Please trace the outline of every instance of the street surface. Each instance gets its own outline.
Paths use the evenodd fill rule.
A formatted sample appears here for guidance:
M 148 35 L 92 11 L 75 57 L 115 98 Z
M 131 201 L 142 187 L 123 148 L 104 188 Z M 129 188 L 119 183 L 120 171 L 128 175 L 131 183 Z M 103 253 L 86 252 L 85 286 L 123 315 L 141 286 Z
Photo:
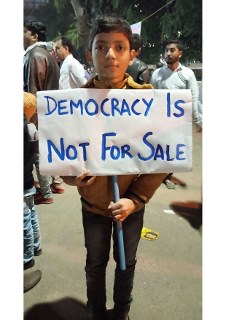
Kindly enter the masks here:
M 187 221 L 175 214 L 164 213 L 164 210 L 170 210 L 169 204 L 174 201 L 187 201 L 192 200 L 201 201 L 202 177 L 202 133 L 193 131 L 193 171 L 186 173 L 175 173 L 176 177 L 186 182 L 187 188 L 176 186 L 175 190 L 167 189 L 163 183 L 146 207 L 144 226 L 160 233 L 156 240 L 140 240 L 137 256 L 137 262 L 133 295 L 133 301 L 130 313 L 130 320 L 202 320 L 202 233 L 192 228 Z M 43 254 L 35 259 L 35 266 L 25 272 L 38 269 L 42 271 L 42 279 L 33 289 L 24 294 L 24 312 L 29 311 L 24 320 L 86 320 L 86 290 L 84 269 L 86 253 L 84 244 L 80 202 L 76 187 L 65 186 L 65 194 L 53 194 L 54 203 L 49 205 L 38 205 L 37 210 L 39 217 L 42 238 Z M 113 304 L 112 299 L 114 267 L 114 262 L 111 257 L 107 271 L 107 290 L 108 308 L 112 308 Z

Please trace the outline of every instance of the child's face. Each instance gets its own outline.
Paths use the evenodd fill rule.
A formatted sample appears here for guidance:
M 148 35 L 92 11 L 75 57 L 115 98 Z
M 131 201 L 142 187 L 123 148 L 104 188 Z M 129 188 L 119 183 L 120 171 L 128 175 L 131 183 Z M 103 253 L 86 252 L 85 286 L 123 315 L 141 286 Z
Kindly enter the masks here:
M 91 59 L 98 75 L 99 80 L 108 82 L 109 83 L 116 83 L 123 80 L 125 72 L 130 62 L 133 60 L 134 54 L 130 49 L 130 45 L 128 39 L 124 34 L 115 32 L 111 32 L 109 33 L 100 33 L 95 36 L 92 46 L 92 55 Z

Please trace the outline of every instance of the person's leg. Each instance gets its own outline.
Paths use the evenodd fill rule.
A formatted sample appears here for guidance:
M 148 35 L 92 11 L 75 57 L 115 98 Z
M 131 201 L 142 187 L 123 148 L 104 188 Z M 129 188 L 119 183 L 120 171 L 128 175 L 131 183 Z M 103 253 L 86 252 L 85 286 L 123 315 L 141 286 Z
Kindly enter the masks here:
M 40 228 L 39 221 L 37 213 L 35 209 L 34 202 L 34 196 L 32 196 L 29 200 L 29 205 L 31 212 L 31 221 L 33 233 L 34 239 L 34 255 L 39 255 L 41 252 L 41 243 Z
M 64 193 L 65 189 L 64 191 L 63 182 L 64 182 L 62 178 L 58 176 L 52 176 L 52 182 L 50 186 L 53 193 L 61 194 Z
M 50 186 L 52 179 L 50 176 L 44 176 L 40 174 L 39 165 L 39 154 L 37 154 L 37 157 L 36 157 L 34 162 L 36 170 L 37 177 L 39 182 L 39 193 L 35 195 L 35 204 L 48 203 L 52 203 L 53 201 L 51 188 Z M 46 202 L 45 200 L 46 198 Z
M 130 305 L 132 301 L 132 293 L 136 260 L 136 254 L 138 245 L 140 240 L 143 224 L 144 208 L 138 212 L 130 215 L 126 219 L 122 224 L 126 263 L 126 270 L 122 271 L 120 268 L 119 254 L 117 234 L 117 225 L 118 224 L 114 223 L 114 230 L 113 234 L 114 244 L 114 258 L 116 262 L 115 276 L 114 293 L 113 298 L 114 302 L 113 317 L 116 320 L 121 319 L 125 319 L 130 309 Z
M 88 299 L 87 304 L 90 310 L 92 320 L 101 319 L 106 320 L 106 285 L 105 281 L 106 271 L 107 264 L 108 264 L 111 240 L 112 228 L 112 219 L 102 216 L 95 214 L 90 213 L 84 209 L 82 210 L 83 216 L 83 222 L 85 241 L 85 246 L 87 250 L 86 263 L 85 270 L 86 274 L 87 296 Z
M 32 226 L 31 217 L 31 213 L 30 204 L 34 195 L 35 189 L 36 188 L 32 188 L 24 191 L 24 209 L 23 211 L 24 215 L 23 230 L 24 236 L 23 234 L 24 240 L 24 267 L 28 266 L 32 262 L 34 254 L 34 236 Z

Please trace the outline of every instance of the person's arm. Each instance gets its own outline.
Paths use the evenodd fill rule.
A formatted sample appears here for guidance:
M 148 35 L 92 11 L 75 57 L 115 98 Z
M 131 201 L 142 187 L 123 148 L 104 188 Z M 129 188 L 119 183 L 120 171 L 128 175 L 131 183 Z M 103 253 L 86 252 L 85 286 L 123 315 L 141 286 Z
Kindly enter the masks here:
M 119 198 L 121 199 L 115 203 L 113 202 L 110 203 L 108 209 L 112 210 L 112 216 L 115 221 L 123 221 L 132 213 L 144 207 L 144 206 L 152 197 L 164 179 L 167 175 L 166 173 L 158 174 L 147 174 L 139 175 L 135 181 L 132 184 L 129 189 L 126 193 L 123 198 Z
M 125 195 L 125 197 L 130 199 L 134 201 L 137 205 L 138 210 L 144 206 L 144 204 L 148 203 L 149 201 L 152 197 L 167 175 L 167 173 L 156 173 L 152 174 L 142 174 L 137 177 L 131 185 L 129 189 Z
M 198 84 L 194 73 L 191 69 L 190 71 L 190 75 L 189 76 L 187 88 L 190 89 L 191 89 L 192 97 L 192 114 L 193 120 L 200 128 L 201 124 L 201 123 L 198 110 L 198 101 L 199 93 Z
M 87 82 L 87 80 L 85 76 L 85 70 L 81 64 L 78 61 L 74 60 L 69 66 L 69 79 L 74 83 L 75 87 L 79 88 Z
M 69 185 L 72 186 L 77 186 L 79 187 L 92 185 L 91 184 L 95 181 L 96 177 L 97 176 L 87 176 L 89 175 L 89 171 L 85 170 L 83 173 L 77 176 L 61 176 L 61 177 L 64 181 L 64 183 Z
M 156 80 L 157 70 L 154 70 L 152 74 L 150 83 L 154 86 L 154 88 L 158 89 L 157 88 L 157 84 Z

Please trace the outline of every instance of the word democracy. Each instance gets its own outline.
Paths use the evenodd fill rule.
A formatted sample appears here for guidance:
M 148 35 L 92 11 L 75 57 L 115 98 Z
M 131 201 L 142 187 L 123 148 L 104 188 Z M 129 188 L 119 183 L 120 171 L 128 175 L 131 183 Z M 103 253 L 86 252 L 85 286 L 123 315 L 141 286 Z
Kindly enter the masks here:
M 154 134 L 152 132 L 148 132 L 142 137 L 142 142 L 145 146 L 146 150 L 144 150 L 146 154 L 142 154 L 143 152 L 138 152 L 136 155 L 140 161 L 157 160 L 157 159 L 161 160 L 169 161 L 180 160 L 186 160 L 185 153 L 186 144 L 178 144 L 173 147 L 167 144 L 164 147 L 159 144 L 155 146 L 148 141 L 148 138 Z M 90 144 L 89 142 L 80 143 L 77 147 L 72 145 L 65 146 L 64 139 L 60 137 L 60 145 L 56 146 L 51 140 L 47 140 L 48 158 L 48 162 L 51 163 L 53 162 L 53 155 L 57 156 L 62 162 L 66 159 L 70 160 L 74 160 L 78 158 L 80 153 L 83 160 L 87 162 L 88 156 L 88 148 Z M 115 137 L 118 135 L 114 132 L 110 132 L 102 134 L 101 153 L 101 160 L 104 161 L 108 158 L 114 160 L 126 158 L 133 158 L 134 156 L 131 151 L 130 145 L 126 144 L 120 146 L 116 145 L 112 145 L 111 141 L 111 137 Z
M 80 115 L 94 116 L 100 114 L 107 117 L 118 115 L 123 116 L 125 115 L 130 116 L 134 115 L 137 116 L 143 115 L 145 117 L 149 116 L 153 102 L 154 98 L 148 99 L 148 100 L 144 98 L 140 99 L 136 99 L 128 102 L 125 98 L 121 99 L 113 98 L 105 98 L 98 103 L 95 99 L 91 98 L 85 101 L 81 99 L 74 101 L 70 99 L 55 100 L 55 99 L 49 96 L 43 96 L 46 100 L 46 105 L 47 111 L 44 115 L 49 116 L 52 114 L 56 114 L 60 116 L 71 115 L 77 113 Z M 174 106 L 172 106 L 171 101 L 170 93 L 168 92 L 166 96 L 166 113 L 167 117 L 180 117 L 184 116 L 184 110 L 183 106 L 186 102 L 183 100 L 178 100 L 174 102 Z M 172 107 L 177 112 L 171 112 Z

